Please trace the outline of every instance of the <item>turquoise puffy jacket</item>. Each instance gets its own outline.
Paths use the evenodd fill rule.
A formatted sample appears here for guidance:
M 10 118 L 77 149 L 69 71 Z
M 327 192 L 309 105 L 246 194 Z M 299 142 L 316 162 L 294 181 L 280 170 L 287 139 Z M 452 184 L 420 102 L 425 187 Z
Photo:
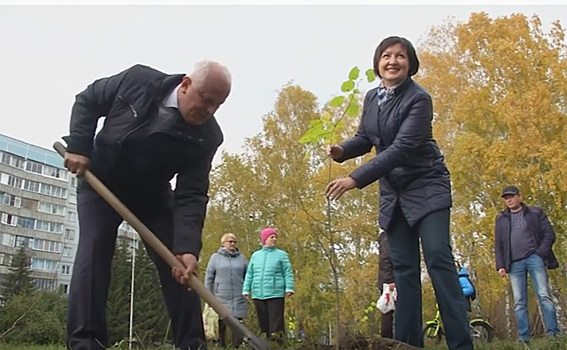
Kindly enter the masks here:
M 258 299 L 262 300 L 274 298 L 280 298 L 284 297 L 286 292 L 294 292 L 294 279 L 291 265 L 288 254 L 281 249 L 268 247 L 265 247 L 253 253 L 250 259 L 243 286 L 242 294 L 246 294 L 251 295 L 252 299 Z

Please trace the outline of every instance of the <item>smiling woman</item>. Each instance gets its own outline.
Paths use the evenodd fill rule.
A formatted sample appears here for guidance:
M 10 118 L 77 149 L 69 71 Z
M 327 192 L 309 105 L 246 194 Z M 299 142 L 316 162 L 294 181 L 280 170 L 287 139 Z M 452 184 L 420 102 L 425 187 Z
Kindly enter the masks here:
M 395 339 L 418 347 L 422 346 L 421 327 L 420 238 L 424 257 L 438 300 L 443 320 L 447 320 L 447 343 L 450 349 L 468 350 L 472 348 L 464 302 L 452 256 L 449 231 L 450 209 L 452 203 L 450 178 L 441 152 L 432 135 L 432 124 L 433 109 L 430 95 L 411 78 L 419 70 L 419 62 L 413 45 L 405 38 L 393 36 L 383 40 L 376 49 L 374 57 L 374 71 L 381 79 L 380 85 L 366 94 L 363 111 L 358 131 L 355 136 L 337 145 L 328 146 L 327 154 L 338 163 L 366 154 L 375 146 L 377 153 L 375 157 L 355 170 L 346 177 L 331 181 L 325 190 L 328 198 L 334 200 L 355 187 L 361 189 L 376 181 L 380 180 L 380 198 L 379 225 L 387 233 L 394 270 L 395 283 L 398 293 L 395 322 Z
M 381 78 L 383 84 L 387 89 L 391 89 L 406 79 L 406 77 L 415 75 L 419 68 L 419 62 L 415 51 L 412 45 L 406 39 L 398 40 L 396 36 L 385 39 L 377 48 L 374 58 L 374 70 L 377 76 Z

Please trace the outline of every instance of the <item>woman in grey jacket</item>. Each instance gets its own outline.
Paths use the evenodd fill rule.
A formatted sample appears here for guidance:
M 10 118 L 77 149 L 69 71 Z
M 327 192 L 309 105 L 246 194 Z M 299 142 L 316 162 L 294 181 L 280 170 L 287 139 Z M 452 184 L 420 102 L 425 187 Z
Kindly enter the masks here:
M 356 187 L 361 189 L 379 179 L 380 194 L 379 223 L 382 229 L 387 232 L 394 272 L 397 293 L 395 328 L 395 338 L 421 348 L 422 313 L 420 269 L 420 240 L 425 262 L 434 287 L 446 333 L 446 341 L 450 350 L 472 350 L 472 346 L 465 304 L 455 268 L 451 248 L 450 231 L 451 183 L 443 156 L 432 134 L 433 107 L 430 95 L 411 78 L 419 70 L 419 62 L 414 47 L 407 39 L 394 36 L 385 39 L 378 45 L 374 57 L 374 71 L 381 80 L 380 85 L 366 94 L 360 125 L 355 136 L 337 145 L 328 146 L 327 154 L 338 163 L 367 153 L 374 147 L 377 153 L 375 157 L 355 170 L 346 177 L 331 181 L 326 188 L 326 195 L 331 200 L 340 198 L 346 191 Z
M 206 286 L 219 300 L 223 305 L 229 309 L 233 316 L 240 320 L 246 317 L 248 309 L 247 302 L 244 298 L 241 293 L 248 264 L 247 259 L 241 254 L 236 245 L 237 239 L 235 235 L 231 233 L 227 233 L 222 236 L 221 241 L 221 246 L 217 252 L 212 254 L 206 270 L 205 281 Z M 219 339 L 221 347 L 226 347 L 226 324 L 219 318 Z M 243 340 L 240 334 L 232 331 L 232 346 L 237 347 L 241 344 Z

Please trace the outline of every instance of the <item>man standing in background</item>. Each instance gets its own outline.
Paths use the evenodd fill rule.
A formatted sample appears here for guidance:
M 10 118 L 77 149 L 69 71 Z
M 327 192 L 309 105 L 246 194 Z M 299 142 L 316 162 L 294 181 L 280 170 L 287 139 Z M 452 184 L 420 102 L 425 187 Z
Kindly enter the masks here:
M 496 218 L 495 233 L 495 249 L 496 269 L 501 277 L 509 275 L 514 297 L 514 305 L 519 341 L 526 343 L 531 339 L 527 298 L 527 274 L 530 274 L 543 316 L 547 336 L 556 336 L 560 333 L 558 326 L 555 305 L 551 298 L 546 268 L 553 269 L 558 268 L 558 263 L 552 251 L 552 246 L 555 240 L 555 233 L 549 220 L 541 208 L 524 204 L 519 190 L 516 186 L 506 186 L 503 190 L 501 196 L 505 202 L 507 209 L 503 210 Z

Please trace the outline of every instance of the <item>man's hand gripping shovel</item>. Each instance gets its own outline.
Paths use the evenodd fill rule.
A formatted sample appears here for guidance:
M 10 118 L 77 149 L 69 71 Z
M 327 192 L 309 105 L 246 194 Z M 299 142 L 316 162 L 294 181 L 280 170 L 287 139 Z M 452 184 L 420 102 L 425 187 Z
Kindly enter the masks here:
M 170 267 L 180 269 L 185 272 L 186 268 L 173 254 L 105 185 L 93 174 L 88 170 L 85 171 L 84 178 L 123 218 L 126 221 L 137 231 L 143 240 L 149 244 Z M 224 322 L 235 331 L 241 334 L 246 342 L 252 346 L 255 350 L 269 350 L 270 348 L 267 341 L 253 334 L 236 319 L 225 306 L 220 303 L 215 296 L 210 293 L 195 275 L 190 275 L 186 286 L 196 292 L 205 302 L 209 304 Z M 66 151 L 65 147 L 59 142 L 55 142 L 53 147 L 63 158 Z

